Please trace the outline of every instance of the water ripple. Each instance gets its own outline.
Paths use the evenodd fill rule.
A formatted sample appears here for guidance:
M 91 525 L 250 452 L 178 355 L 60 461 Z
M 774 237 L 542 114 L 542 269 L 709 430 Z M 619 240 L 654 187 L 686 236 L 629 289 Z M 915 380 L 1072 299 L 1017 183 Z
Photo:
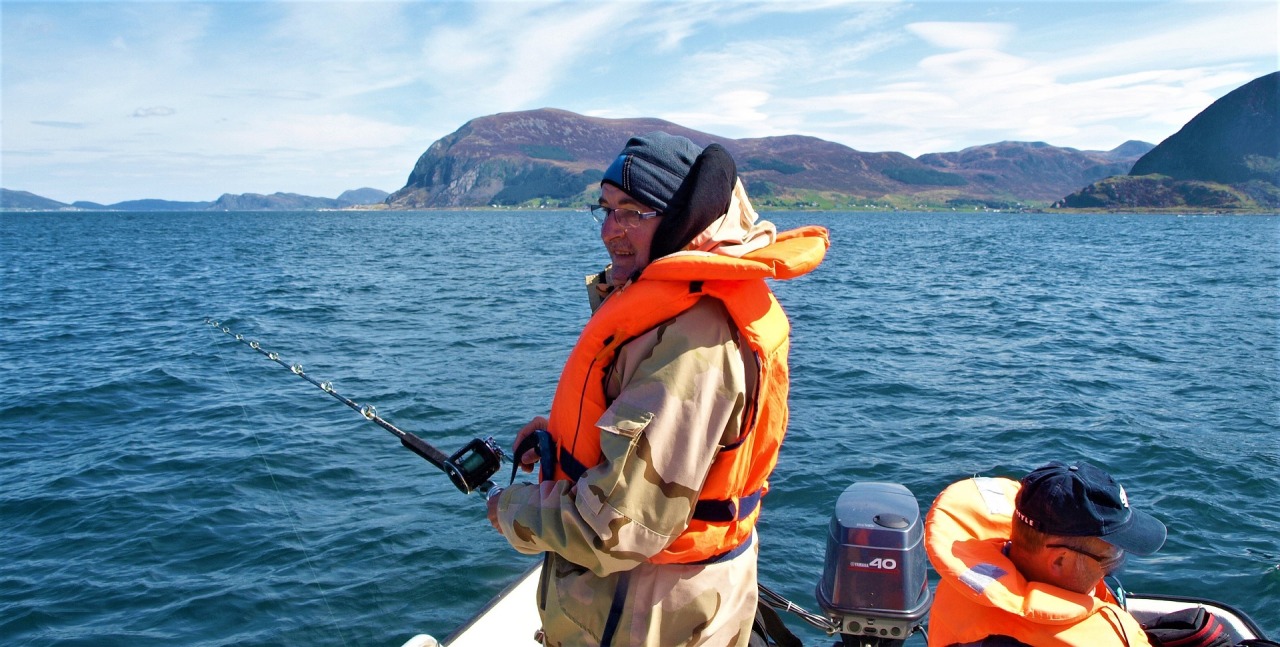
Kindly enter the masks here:
M 465 498 L 388 433 L 206 324 L 205 316 L 220 320 L 396 423 L 450 450 L 476 436 L 510 437 L 531 416 L 546 413 L 560 368 L 587 315 L 581 279 L 604 261 L 596 231 L 578 213 L 351 213 L 347 214 L 0 214 L 0 435 L 0 523 L 5 529 L 5 558 L 0 563 L 0 632 L 9 644 L 335 644 L 398 644 L 419 630 L 445 636 L 530 563 L 489 530 L 477 498 Z M 817 273 L 773 286 L 793 323 L 791 425 L 761 522 L 762 579 L 804 605 L 821 571 L 827 521 L 838 493 L 855 480 L 901 481 L 925 507 L 943 486 L 971 474 L 1017 475 L 1052 458 L 1089 459 L 1119 475 L 1133 500 L 1169 524 L 1170 542 L 1155 558 L 1131 561 L 1125 577 L 1130 589 L 1177 594 L 1200 593 L 1248 609 L 1270 634 L 1279 634 L 1280 449 L 1280 217 L 770 214 L 782 227 L 817 222 L 830 227 L 834 246 Z M 370 238 L 396 244 L 351 245 Z

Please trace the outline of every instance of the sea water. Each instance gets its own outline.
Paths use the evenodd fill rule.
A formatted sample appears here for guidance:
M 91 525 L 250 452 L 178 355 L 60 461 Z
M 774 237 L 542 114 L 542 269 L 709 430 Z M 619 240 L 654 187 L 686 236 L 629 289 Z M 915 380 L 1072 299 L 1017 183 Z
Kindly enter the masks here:
M 6 645 L 397 645 L 418 631 L 445 637 L 535 560 L 515 553 L 488 525 L 479 496 L 461 496 L 445 477 L 359 414 L 205 322 L 214 319 L 391 421 L 448 451 L 490 434 L 506 445 L 521 424 L 547 410 L 561 365 L 588 315 L 581 279 L 606 261 L 596 228 L 583 213 L 547 211 L 152 213 L 9 213 L 0 217 L 0 642 Z M 835 498 L 854 481 L 888 481 L 908 486 L 924 510 L 946 484 L 973 475 L 1018 476 L 1048 460 L 1089 460 L 1118 476 L 1133 503 L 1165 521 L 1170 540 L 1155 557 L 1130 559 L 1122 580 L 1132 591 L 1205 596 L 1245 609 L 1272 636 L 1280 635 L 1280 220 L 1270 216 L 768 213 L 782 227 L 821 223 L 831 231 L 827 261 L 811 275 L 773 286 L 793 322 L 791 424 L 759 526 L 762 581 L 811 611 Z M 830 644 L 820 633 L 791 621 L 808 644 Z

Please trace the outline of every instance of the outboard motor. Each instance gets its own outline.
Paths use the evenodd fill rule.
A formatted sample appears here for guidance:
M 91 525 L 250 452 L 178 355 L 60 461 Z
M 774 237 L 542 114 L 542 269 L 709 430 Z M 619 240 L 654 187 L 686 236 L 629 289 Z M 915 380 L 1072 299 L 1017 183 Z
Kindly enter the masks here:
M 897 483 L 869 482 L 852 484 L 839 496 L 829 528 L 823 577 L 817 586 L 816 595 L 820 607 L 836 627 L 844 646 L 875 647 L 899 645 L 924 624 L 931 601 L 927 578 L 927 561 L 923 539 L 923 523 L 917 501 L 908 488 Z

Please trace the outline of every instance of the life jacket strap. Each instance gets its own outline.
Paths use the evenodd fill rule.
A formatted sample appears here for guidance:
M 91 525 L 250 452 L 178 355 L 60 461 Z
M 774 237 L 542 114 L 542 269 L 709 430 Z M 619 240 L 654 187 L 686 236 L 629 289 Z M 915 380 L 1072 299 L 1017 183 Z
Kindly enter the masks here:
M 751 494 L 736 501 L 732 500 L 700 500 L 696 503 L 692 519 L 708 522 L 722 522 L 740 521 L 750 516 L 758 507 L 763 495 L 763 489 L 759 489 Z
M 579 480 L 588 468 L 579 461 L 567 450 L 561 446 L 557 452 L 559 463 L 558 467 L 573 481 Z

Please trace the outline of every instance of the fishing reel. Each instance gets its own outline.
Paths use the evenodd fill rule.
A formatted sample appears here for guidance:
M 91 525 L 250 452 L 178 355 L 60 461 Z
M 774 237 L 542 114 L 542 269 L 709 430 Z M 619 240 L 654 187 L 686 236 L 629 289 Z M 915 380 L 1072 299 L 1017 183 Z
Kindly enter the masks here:
M 475 438 L 451 456 L 444 464 L 444 470 L 456 487 L 465 495 L 479 489 L 486 491 L 493 485 L 489 478 L 499 470 L 504 454 L 492 437 L 484 439 Z

